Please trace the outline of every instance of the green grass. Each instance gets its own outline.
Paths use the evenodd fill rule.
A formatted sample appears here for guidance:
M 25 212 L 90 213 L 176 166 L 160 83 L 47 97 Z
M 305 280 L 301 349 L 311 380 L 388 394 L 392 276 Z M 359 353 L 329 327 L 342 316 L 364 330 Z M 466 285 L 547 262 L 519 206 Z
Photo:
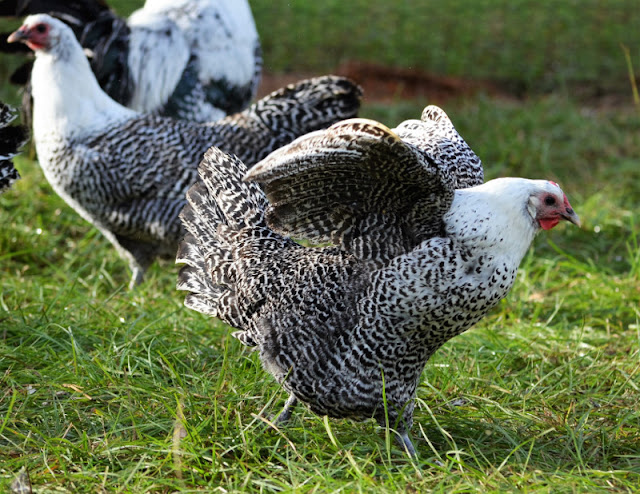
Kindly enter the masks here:
M 629 47 L 630 60 L 639 67 L 638 10 L 633 2 L 547 2 L 544 9 L 525 1 L 501 2 L 459 0 L 442 5 L 429 2 L 251 2 L 263 40 L 267 69 L 329 71 L 345 58 L 363 59 L 473 77 L 502 79 L 531 91 L 524 101 L 493 99 L 452 100 L 444 106 L 457 128 L 484 162 L 487 178 L 509 175 L 558 180 L 584 223 L 582 230 L 564 225 L 539 235 L 521 267 L 515 287 L 501 305 L 471 331 L 449 342 L 428 362 L 419 390 L 412 434 L 421 459 L 414 465 L 374 423 L 324 420 L 299 407 L 291 423 L 275 432 L 262 419 L 278 412 L 286 396 L 261 367 L 257 358 L 229 336 L 229 327 L 181 306 L 184 294 L 174 291 L 177 268 L 170 263 L 154 264 L 143 285 L 129 292 L 127 268 L 106 241 L 53 193 L 35 162 L 23 157 L 16 162 L 24 178 L 0 198 L 0 492 L 6 492 L 18 471 L 26 466 L 37 492 L 445 492 L 636 492 L 640 487 L 640 215 L 640 111 L 634 110 L 622 43 Z M 629 107 L 591 108 L 572 100 L 572 81 L 590 82 L 596 90 L 622 85 L 629 94 Z M 392 126 L 407 118 L 417 118 L 428 100 L 381 105 L 368 101 L 362 114 Z M 15 91 L 4 85 L 1 96 L 17 102 Z M 127 13 L 136 2 L 112 2 Z M 7 75 L 6 58 L 0 68 Z
M 546 176 L 560 180 L 584 222 L 582 231 L 565 225 L 540 236 L 524 261 L 514 290 L 502 305 L 473 330 L 447 343 L 427 365 L 419 391 L 413 436 L 421 458 L 413 465 L 373 422 L 325 421 L 299 407 L 291 424 L 273 432 L 261 418 L 278 412 L 286 396 L 262 369 L 255 355 L 240 347 L 224 325 L 182 307 L 183 294 L 175 292 L 176 267 L 168 263 L 154 266 L 146 282 L 132 293 L 124 289 L 129 278 L 124 264 L 102 238 L 52 193 L 35 164 L 23 158 L 17 163 L 25 178 L 0 198 L 0 273 L 3 282 L 0 322 L 0 491 L 6 490 L 18 470 L 26 465 L 37 488 L 67 492 L 189 492 L 219 488 L 232 492 L 423 492 L 515 491 L 554 492 L 632 492 L 640 486 L 640 414 L 637 409 L 640 383 L 640 229 L 636 220 L 640 195 L 639 167 L 631 165 L 639 150 L 640 113 L 634 112 L 588 112 L 564 99 L 550 97 L 521 104 L 487 100 L 452 102 L 446 110 L 484 161 L 489 178 L 500 175 Z M 391 123 L 418 114 L 425 101 L 386 107 L 369 105 L 362 114 Z
M 310 2 L 306 0 L 279 1 L 251 0 L 266 53 L 266 66 L 274 71 L 309 70 L 332 70 L 336 61 L 363 60 L 390 65 L 416 68 L 439 74 L 504 81 L 515 90 L 536 92 L 569 87 L 578 82 L 591 81 L 601 89 L 619 85 L 619 81 L 625 81 L 626 68 L 620 43 L 630 46 L 635 59 L 640 55 L 640 10 L 633 0 L 604 2 L 597 0 L 549 0 L 542 3 L 529 0 L 496 1 L 480 0 L 457 0 L 446 2 L 413 1 L 373 2 L 366 0 Z

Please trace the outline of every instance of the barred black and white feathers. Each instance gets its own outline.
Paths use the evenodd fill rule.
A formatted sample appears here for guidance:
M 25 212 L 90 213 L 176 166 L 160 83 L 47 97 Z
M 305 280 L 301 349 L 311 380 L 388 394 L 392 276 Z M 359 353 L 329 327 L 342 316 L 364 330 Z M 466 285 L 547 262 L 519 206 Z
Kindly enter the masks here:
M 441 216 L 449 209 L 455 189 L 477 185 L 483 182 L 483 172 L 480 160 L 459 135 L 444 112 L 435 106 L 425 108 L 421 120 L 406 121 L 392 131 L 382 124 L 369 120 L 352 120 L 336 124 L 326 131 L 319 131 L 300 138 L 291 145 L 276 152 L 251 171 L 250 178 L 268 184 L 270 207 L 267 214 L 273 229 L 318 242 L 331 242 L 343 246 L 361 258 L 378 257 L 384 261 L 411 248 L 423 240 L 441 232 Z
M 19 153 L 19 149 L 25 144 L 29 137 L 28 130 L 23 126 L 11 126 L 9 125 L 16 117 L 14 110 L 9 106 L 0 101 L 0 194 L 7 189 L 20 177 L 11 160 Z
M 359 109 L 361 90 L 345 78 L 327 76 L 305 80 L 277 91 L 254 104 L 246 110 L 213 123 L 202 124 L 156 116 L 142 115 L 124 107 L 109 98 L 99 87 L 71 30 L 61 22 L 41 13 L 27 18 L 22 28 L 11 36 L 36 46 L 36 59 L 33 70 L 34 133 L 40 165 L 55 191 L 82 216 L 100 229 L 128 261 L 138 283 L 146 268 L 157 255 L 174 255 L 182 231 L 178 215 L 184 204 L 186 191 L 197 179 L 197 165 L 209 146 L 217 146 L 239 157 L 250 166 L 274 150 L 299 136 L 355 115 Z
M 254 97 L 259 83 L 262 65 L 261 48 L 254 20 L 247 0 L 147 0 L 144 6 L 126 19 L 118 17 L 103 0 L 75 0 L 71 2 L 58 0 L 5 0 L 0 3 L 0 14 L 18 16 L 42 13 L 54 15 L 70 26 L 90 57 L 91 66 L 101 87 L 116 101 L 137 111 L 201 122 L 213 121 L 246 108 Z M 28 80 L 29 66 L 24 66 L 14 77 L 15 82 L 25 84 Z M 10 46 L 0 46 L 6 52 Z M 25 103 L 29 103 L 27 91 Z
M 407 432 L 412 425 L 415 393 L 425 362 L 443 343 L 471 327 L 505 296 L 514 282 L 518 266 L 538 230 L 555 226 L 561 219 L 580 223 L 560 188 L 550 181 L 507 178 L 482 183 L 482 163 L 453 128 L 443 110 L 428 106 L 420 121 L 408 121 L 392 131 L 380 123 L 359 119 L 348 120 L 300 138 L 271 154 L 245 174 L 246 167 L 237 159 L 212 148 L 199 167 L 200 181 L 188 191 L 188 204 L 180 216 L 188 233 L 180 245 L 177 261 L 183 264 L 177 287 L 188 292 L 186 306 L 217 317 L 238 329 L 233 335 L 259 351 L 263 365 L 291 395 L 279 420 L 287 419 L 297 399 L 317 414 L 358 419 L 374 418 L 383 426 L 388 418 L 409 453 L 416 454 Z M 289 235 L 335 244 L 327 247 L 304 247 L 292 240 Z

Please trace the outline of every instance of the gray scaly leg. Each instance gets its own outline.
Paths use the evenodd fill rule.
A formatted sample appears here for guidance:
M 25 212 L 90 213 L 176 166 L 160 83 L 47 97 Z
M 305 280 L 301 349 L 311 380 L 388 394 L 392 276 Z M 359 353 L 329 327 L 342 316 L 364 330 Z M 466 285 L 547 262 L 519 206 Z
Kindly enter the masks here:
M 283 424 L 289 420 L 296 405 L 298 401 L 294 395 L 290 395 L 286 402 L 284 407 L 281 413 L 275 418 L 274 422 L 277 426 Z
M 398 433 L 397 439 L 400 444 L 407 454 L 413 459 L 417 459 L 417 453 L 407 432 Z

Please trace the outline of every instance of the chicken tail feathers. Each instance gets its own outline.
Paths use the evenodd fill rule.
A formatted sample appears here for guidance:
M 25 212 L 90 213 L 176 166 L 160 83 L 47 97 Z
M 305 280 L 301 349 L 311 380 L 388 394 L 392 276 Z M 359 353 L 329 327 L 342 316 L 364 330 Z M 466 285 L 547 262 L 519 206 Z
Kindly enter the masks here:
M 285 140 L 282 144 L 290 142 L 294 138 L 319 129 L 325 128 L 338 121 L 355 116 L 359 110 L 362 96 L 362 91 L 360 87 L 347 78 L 329 75 L 304 80 L 284 87 L 272 93 L 252 106 L 249 111 L 277 136 L 281 134 Z
M 282 88 L 261 99 L 242 112 L 228 116 L 217 123 L 221 128 L 227 125 L 229 133 L 233 133 L 233 140 L 225 143 L 225 150 L 238 156 L 250 167 L 265 157 L 271 152 L 289 143 L 299 136 L 328 127 L 338 121 L 356 116 L 360 107 L 362 92 L 361 88 L 348 79 L 336 76 L 323 76 L 300 81 Z
M 242 268 L 243 260 L 238 261 L 238 251 L 244 238 L 251 237 L 254 231 L 269 231 L 266 225 L 264 215 L 267 200 L 258 185 L 242 181 L 246 171 L 245 165 L 237 158 L 212 147 L 205 155 L 198 169 L 200 181 L 190 188 L 187 194 L 187 203 L 180 216 L 187 233 L 179 245 L 176 262 L 185 264 L 180 271 L 177 284 L 178 289 L 190 292 L 185 299 L 185 306 L 203 313 L 218 317 L 234 327 L 242 328 L 246 325 L 247 311 L 239 309 L 236 297 L 237 270 Z

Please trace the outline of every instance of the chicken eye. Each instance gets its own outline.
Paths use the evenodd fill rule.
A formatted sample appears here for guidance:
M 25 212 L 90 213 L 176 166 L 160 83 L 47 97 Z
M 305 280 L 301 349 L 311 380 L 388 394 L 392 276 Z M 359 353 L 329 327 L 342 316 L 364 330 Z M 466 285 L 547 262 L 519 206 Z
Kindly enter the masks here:
M 46 25 L 44 24 L 39 24 L 35 26 L 35 29 L 38 33 L 43 34 L 46 32 Z
M 547 196 L 544 201 L 547 206 L 552 206 L 556 204 L 556 199 L 552 196 Z

